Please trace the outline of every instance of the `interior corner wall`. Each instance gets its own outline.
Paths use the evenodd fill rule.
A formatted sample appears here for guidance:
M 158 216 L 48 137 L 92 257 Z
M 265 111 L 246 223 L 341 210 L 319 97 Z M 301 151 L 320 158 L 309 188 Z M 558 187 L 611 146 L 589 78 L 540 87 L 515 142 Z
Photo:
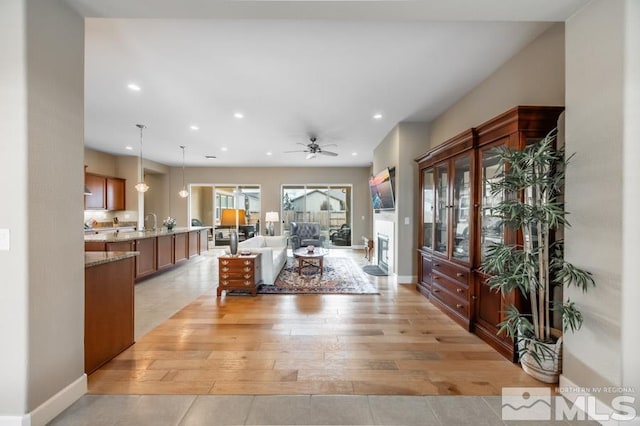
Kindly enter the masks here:
M 564 41 L 564 23 L 556 23 L 514 56 L 475 88 L 431 123 L 430 136 L 430 145 L 434 147 L 470 128 L 477 126 L 517 105 L 531 105 L 560 106 L 564 105 L 565 82 L 564 77 L 565 52 Z
M 86 392 L 86 377 L 84 373 L 84 255 L 83 234 L 80 226 L 83 221 L 84 151 L 84 19 L 63 2 L 53 2 L 46 0 L 29 0 L 21 3 L 26 9 L 26 20 L 21 20 L 26 35 L 27 139 L 22 141 L 28 147 L 26 170 L 16 175 L 27 176 L 28 189 L 16 200 L 26 200 L 27 204 L 22 220 L 28 225 L 26 241 L 21 238 L 15 240 L 17 248 L 27 243 L 28 275 L 25 280 L 13 281 L 2 289 L 3 293 L 28 286 L 28 303 L 21 305 L 21 309 L 27 309 L 28 345 L 25 360 L 28 372 L 26 413 L 30 413 L 59 396 L 60 392 L 76 383 L 81 383 L 80 394 Z M 12 352 L 17 348 L 10 342 L 4 341 L 5 349 L 1 352 Z M 40 424 L 48 419 L 32 415 L 31 424 Z M 21 318 L 10 318 L 9 323 L 14 327 Z M 14 383 L 2 381 L 2 386 L 14 387 Z M 2 361 L 2 368 L 13 368 Z M 12 185 L 16 184 L 15 174 L 11 179 Z
M 0 127 L 0 189 L 5 203 L 11 200 L 11 208 L 0 208 L 0 227 L 10 232 L 10 250 L 0 251 L 0 275 L 2 282 L 0 289 L 0 334 L 4 348 L 0 352 L 0 418 L 8 416 L 19 416 L 25 413 L 27 405 L 28 355 L 28 262 L 27 225 L 28 205 L 26 195 L 28 191 L 28 171 L 27 76 L 25 16 L 25 1 L 2 1 L 0 5 L 0 77 L 0 115 L 3 121 Z
M 560 381 L 584 387 L 620 386 L 622 381 L 621 363 L 622 359 L 621 341 L 622 303 L 623 242 L 627 231 L 623 225 L 623 207 L 626 203 L 623 192 L 626 181 L 623 165 L 624 149 L 627 143 L 624 138 L 624 37 L 625 19 L 624 0 L 594 0 L 566 21 L 566 151 L 575 154 L 567 169 L 565 200 L 571 226 L 565 230 L 565 260 L 592 272 L 597 286 L 584 293 L 574 288 L 565 289 L 564 299 L 569 298 L 577 304 L 584 316 L 584 325 L 578 332 L 565 334 L 563 356 L 563 374 Z M 598 394 L 599 399 L 608 404 L 614 394 Z M 632 198 L 637 198 L 637 181 L 629 182 L 630 190 L 636 190 Z M 633 277 L 637 288 L 637 274 L 634 266 Z M 637 222 L 637 211 L 635 211 L 632 226 Z M 630 302 L 637 311 L 637 299 Z M 631 165 L 637 169 L 637 162 Z
M 84 152 L 84 165 L 87 166 L 86 171 L 92 173 L 109 176 L 122 177 L 117 174 L 116 156 L 110 154 L 98 151 L 85 147 Z
M 398 165 L 396 169 L 396 206 L 398 223 L 397 228 L 397 251 L 396 255 L 398 283 L 417 283 L 416 251 L 417 247 L 417 227 L 418 215 L 415 194 L 419 194 L 418 183 L 418 168 L 415 159 L 429 149 L 429 124 L 422 122 L 401 122 L 398 127 Z
M 625 4 L 625 70 L 623 150 L 623 197 L 625 201 L 623 209 L 623 257 L 622 302 L 622 387 L 635 387 L 636 408 L 640 413 L 640 404 L 638 392 L 640 392 L 640 364 L 637 359 L 640 352 L 640 310 L 636 304 L 640 299 L 640 286 L 637 279 L 637 261 L 640 257 L 640 228 L 637 224 L 640 210 L 640 197 L 638 197 L 638 182 L 640 182 L 640 133 L 640 65 L 640 2 L 633 0 L 627 0 Z

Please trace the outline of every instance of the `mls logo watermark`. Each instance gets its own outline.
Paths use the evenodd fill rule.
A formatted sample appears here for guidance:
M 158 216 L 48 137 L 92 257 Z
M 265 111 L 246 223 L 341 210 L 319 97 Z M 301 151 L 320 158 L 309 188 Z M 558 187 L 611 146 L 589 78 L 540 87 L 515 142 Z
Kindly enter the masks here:
M 502 420 L 508 420 L 561 421 L 565 420 L 628 421 L 634 420 L 637 414 L 634 405 L 636 398 L 628 395 L 618 395 L 622 392 L 636 392 L 631 388 L 618 388 L 614 387 L 557 389 L 561 392 L 569 392 L 576 396 L 574 400 L 570 401 L 561 396 L 551 396 L 551 389 L 540 387 L 511 387 L 502 389 Z M 612 399 L 610 408 L 602 405 L 594 395 L 602 393 L 619 394 Z
M 512 387 L 508 388 L 502 388 L 502 420 L 551 420 L 552 411 L 551 406 L 551 390 L 548 388 L 524 387 Z

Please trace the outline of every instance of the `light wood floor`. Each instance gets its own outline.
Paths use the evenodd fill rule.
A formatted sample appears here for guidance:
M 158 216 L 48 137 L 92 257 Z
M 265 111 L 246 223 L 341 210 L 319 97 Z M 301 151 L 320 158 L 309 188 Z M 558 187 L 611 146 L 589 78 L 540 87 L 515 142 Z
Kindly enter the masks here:
M 510 363 L 477 337 L 461 328 L 415 290 L 415 285 L 397 285 L 391 279 L 370 277 L 378 287 L 381 295 L 259 295 L 255 297 L 236 295 L 216 298 L 215 286 L 158 327 L 138 340 L 136 344 L 89 377 L 89 392 L 93 394 L 338 394 L 381 395 L 500 395 L 502 386 L 545 386 L 528 376 L 516 365 Z

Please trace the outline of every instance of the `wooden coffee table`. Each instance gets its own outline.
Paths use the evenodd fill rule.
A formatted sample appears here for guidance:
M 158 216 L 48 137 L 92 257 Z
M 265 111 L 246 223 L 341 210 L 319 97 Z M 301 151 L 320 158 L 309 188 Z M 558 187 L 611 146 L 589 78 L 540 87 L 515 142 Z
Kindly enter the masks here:
M 323 273 L 323 262 L 324 256 L 329 255 L 329 250 L 319 247 L 315 247 L 313 251 L 309 252 L 306 247 L 297 249 L 293 252 L 294 258 L 298 260 L 298 272 L 300 276 L 301 271 L 304 266 L 311 266 L 315 267 L 319 269 L 321 276 Z

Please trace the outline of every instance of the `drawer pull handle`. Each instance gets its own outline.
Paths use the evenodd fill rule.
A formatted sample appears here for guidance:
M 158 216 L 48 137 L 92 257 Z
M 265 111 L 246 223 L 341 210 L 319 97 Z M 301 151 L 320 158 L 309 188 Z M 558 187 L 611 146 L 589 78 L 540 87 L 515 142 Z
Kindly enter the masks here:
M 247 280 L 246 282 L 245 280 L 245 285 L 248 286 L 253 284 L 252 282 Z
M 245 260 L 244 263 L 246 265 L 250 265 L 251 262 L 247 260 Z
M 223 274 L 223 276 L 222 276 L 224 279 L 229 278 L 229 275 L 227 274 Z
M 439 280 L 441 278 L 438 276 L 433 276 L 434 281 L 435 280 Z
M 247 267 L 245 267 L 244 270 L 246 272 L 250 272 L 251 270 L 251 268 Z
M 244 277 L 245 279 L 249 279 L 251 276 L 251 274 L 245 274 Z
M 460 288 L 458 288 L 455 290 L 459 293 L 463 293 L 464 290 Z
M 229 268 L 228 267 L 224 267 L 221 269 L 225 272 L 229 271 Z
M 224 286 L 228 285 L 229 283 L 229 281 L 223 280 L 222 283 Z
M 459 309 L 463 307 L 463 305 L 461 304 L 456 304 L 456 307 Z
M 435 266 L 437 267 L 441 265 L 438 263 L 434 263 L 434 267 Z
M 439 292 L 439 289 L 435 288 L 434 288 L 431 290 L 435 293 Z
M 229 261 L 225 260 L 223 260 L 222 263 L 224 265 L 228 265 L 229 263 Z
M 464 274 L 459 272 L 455 274 L 457 275 L 455 276 L 459 277 L 463 277 L 464 275 Z
M 477 300 L 479 298 L 477 296 L 473 295 L 472 298 L 473 300 Z

